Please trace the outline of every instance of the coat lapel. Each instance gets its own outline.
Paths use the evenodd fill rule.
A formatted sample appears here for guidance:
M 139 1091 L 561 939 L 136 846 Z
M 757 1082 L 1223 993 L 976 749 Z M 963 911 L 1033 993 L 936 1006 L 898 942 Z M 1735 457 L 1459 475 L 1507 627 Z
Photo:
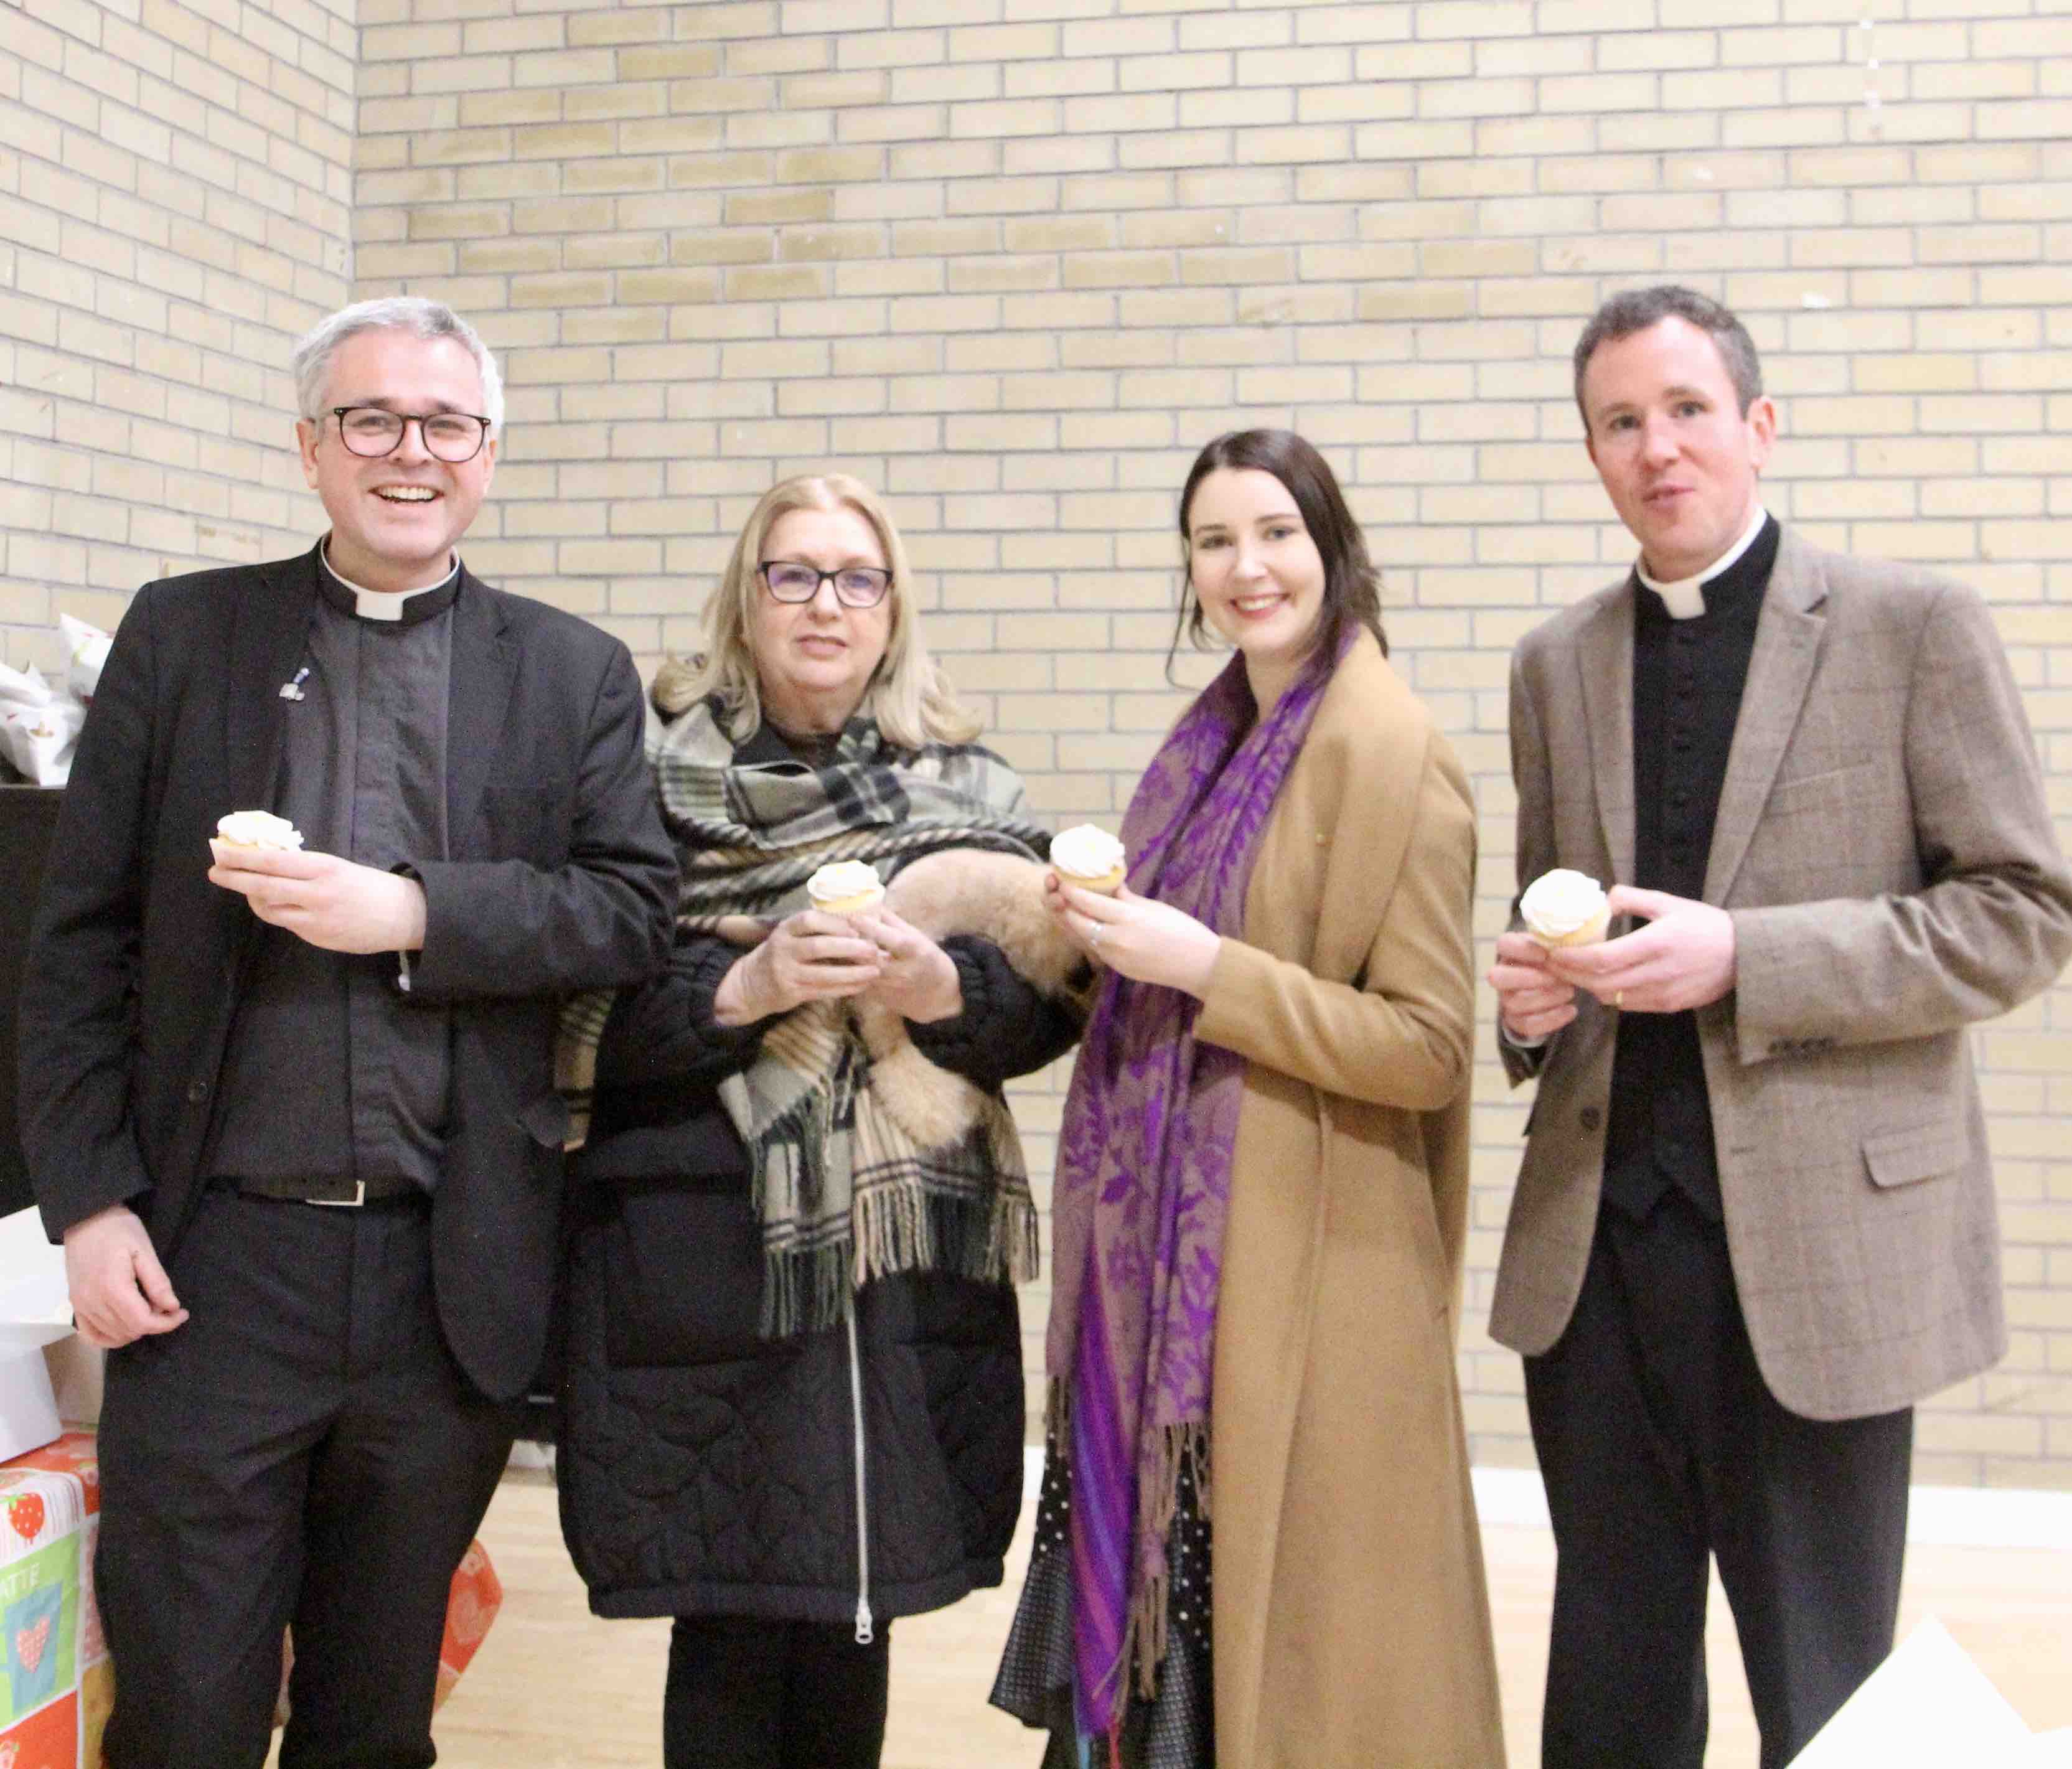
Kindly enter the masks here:
M 1703 895 L 1705 902 L 1723 907 L 1769 798 L 1774 780 L 1798 722 L 1816 665 L 1826 619 L 1813 611 L 1826 597 L 1825 582 L 1815 563 L 1787 529 L 1783 535 L 1762 610 L 1716 817 Z
M 507 710 L 519 662 L 519 648 L 506 635 L 504 615 L 494 594 L 463 567 L 459 594 L 454 606 L 450 673 L 447 743 L 447 819 L 451 859 L 470 858 L 463 848 L 504 729 Z
M 312 606 L 316 594 L 316 553 L 261 569 L 245 582 L 232 631 L 225 674 L 224 730 L 225 777 L 230 792 L 225 810 L 271 808 L 278 779 L 286 703 L 279 692 L 305 658 Z
M 1608 596 L 1580 633 L 1575 652 L 1590 751 L 1591 769 L 1613 882 L 1632 880 L 1635 847 L 1634 777 L 1632 754 L 1633 706 L 1633 598 L 1630 584 L 1624 590 Z

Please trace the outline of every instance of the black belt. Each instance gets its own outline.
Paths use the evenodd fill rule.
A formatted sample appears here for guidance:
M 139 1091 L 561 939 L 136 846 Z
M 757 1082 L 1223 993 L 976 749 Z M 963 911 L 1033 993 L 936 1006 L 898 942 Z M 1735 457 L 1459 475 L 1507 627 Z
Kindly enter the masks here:
M 425 1188 L 408 1178 L 392 1175 L 364 1180 L 334 1177 L 279 1175 L 253 1178 L 230 1178 L 224 1181 L 243 1195 L 318 1205 L 348 1207 L 430 1199 Z

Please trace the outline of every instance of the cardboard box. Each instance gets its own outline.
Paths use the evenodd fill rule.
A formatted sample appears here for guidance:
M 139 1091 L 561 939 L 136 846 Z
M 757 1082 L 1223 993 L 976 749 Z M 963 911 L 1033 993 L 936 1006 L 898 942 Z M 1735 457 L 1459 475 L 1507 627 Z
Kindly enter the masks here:
M 92 1593 L 90 1568 L 98 1528 L 100 1494 L 95 1439 L 89 1433 L 72 1433 L 0 1468 L 0 1764 L 6 1769 L 74 1769 L 101 1764 L 101 1735 L 113 1700 L 113 1675 Z

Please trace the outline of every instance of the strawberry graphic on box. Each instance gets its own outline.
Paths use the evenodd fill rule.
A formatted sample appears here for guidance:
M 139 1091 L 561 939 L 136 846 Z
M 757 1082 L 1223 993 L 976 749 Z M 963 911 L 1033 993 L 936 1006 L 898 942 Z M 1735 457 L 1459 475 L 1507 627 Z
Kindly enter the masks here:
M 10 1495 L 6 1501 L 9 1522 L 16 1534 L 25 1542 L 32 1542 L 41 1532 L 47 1520 L 47 1508 L 43 1496 L 34 1491 Z

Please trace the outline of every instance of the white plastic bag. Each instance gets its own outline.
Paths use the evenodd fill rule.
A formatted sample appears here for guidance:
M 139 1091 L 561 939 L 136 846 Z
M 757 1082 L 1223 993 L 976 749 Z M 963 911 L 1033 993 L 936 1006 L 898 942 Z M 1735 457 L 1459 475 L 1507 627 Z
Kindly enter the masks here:
M 59 623 L 69 660 L 65 688 L 83 703 L 90 703 L 112 642 L 108 632 L 68 615 L 60 614 Z
M 27 781 L 39 785 L 62 786 L 68 778 L 72 755 L 87 713 L 84 701 L 67 689 L 52 688 L 33 666 L 20 673 L 0 664 L 0 752 Z

